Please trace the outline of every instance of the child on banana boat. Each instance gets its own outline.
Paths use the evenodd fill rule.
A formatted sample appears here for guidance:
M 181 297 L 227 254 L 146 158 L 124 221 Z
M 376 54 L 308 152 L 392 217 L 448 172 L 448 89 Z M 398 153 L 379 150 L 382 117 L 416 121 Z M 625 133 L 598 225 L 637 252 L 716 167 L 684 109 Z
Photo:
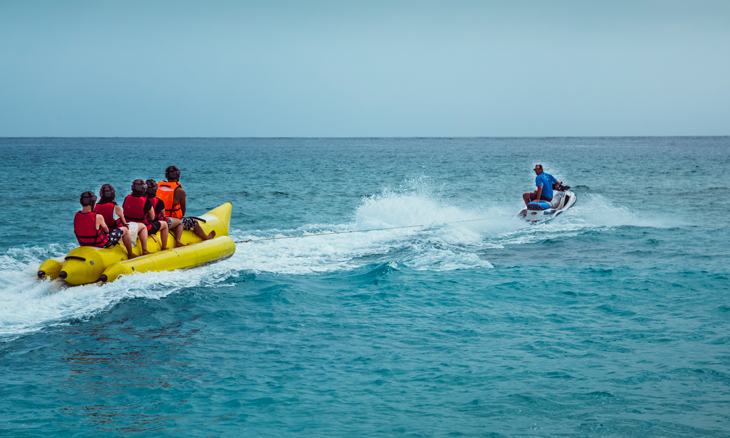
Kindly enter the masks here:
M 74 232 L 78 241 L 81 246 L 91 246 L 101 248 L 107 248 L 116 244 L 121 239 L 127 250 L 130 259 L 135 257 L 132 248 L 129 230 L 125 227 L 116 228 L 111 230 L 107 225 L 103 215 L 94 211 L 95 205 L 97 198 L 91 190 L 81 193 L 80 200 L 83 209 L 75 214 L 74 221 Z
M 132 250 L 131 237 L 139 237 L 143 255 L 151 254 L 147 248 L 147 239 L 150 234 L 160 233 L 162 247 L 166 249 L 169 230 L 174 230 L 175 248 L 184 246 L 180 240 L 183 230 L 193 230 L 198 237 L 205 241 L 215 237 L 215 230 L 205 234 L 196 217 L 184 217 L 186 210 L 186 193 L 179 182 L 180 170 L 175 166 L 169 166 L 165 172 L 166 179 L 158 184 L 153 180 L 134 179 L 131 187 L 132 193 L 125 198 L 122 207 L 115 203 L 115 189 L 109 184 L 103 184 L 99 192 L 101 201 L 96 205 L 96 196 L 91 192 L 83 192 L 82 199 L 83 210 L 76 215 L 74 223 L 75 230 L 80 246 L 111 247 L 121 239 L 126 248 L 130 259 L 136 257 Z M 93 215 L 94 230 L 89 229 L 90 219 Z M 78 215 L 92 213 L 88 217 Z
M 124 217 L 122 207 L 116 204 L 115 199 L 115 190 L 111 184 L 102 184 L 99 194 L 100 196 L 99 202 L 94 206 L 94 211 L 103 216 L 108 228 L 112 230 L 118 228 L 125 227 L 129 228 L 129 227 Z
M 158 228 L 158 230 L 163 222 L 168 230 L 174 230 L 173 234 L 175 241 L 174 247 L 178 248 L 183 246 L 180 240 L 183 229 L 183 225 L 181 219 L 166 217 L 165 214 L 165 204 L 160 198 L 156 196 L 158 190 L 158 186 L 156 181 L 152 179 L 148 179 L 145 183 L 147 187 L 146 194 L 152 205 L 155 218 L 151 221 L 152 229 Z
M 156 193 L 156 183 L 152 180 L 148 180 L 143 183 L 145 188 L 142 197 L 146 200 L 145 205 L 146 219 L 148 224 L 147 229 L 148 236 L 156 234 L 159 232 L 161 239 L 161 246 L 163 249 L 167 248 L 167 244 L 169 231 L 167 221 L 158 220 L 155 213 L 154 204 L 148 195 L 148 193 L 152 188 L 152 193 Z M 154 188 L 149 187 L 149 181 L 155 184 Z M 150 210 L 146 209 L 148 203 L 150 206 Z
M 136 241 L 139 229 L 139 225 L 135 222 L 127 223 L 123 213 L 123 208 L 115 202 L 115 188 L 110 184 L 103 184 L 99 193 L 100 197 L 99 201 L 95 206 L 93 210 L 102 215 L 108 228 L 112 230 L 120 228 L 126 228 L 129 233 L 129 238 L 133 246 Z M 131 254 L 131 258 L 137 257 L 128 249 L 128 254 Z
M 152 226 L 150 222 L 154 217 L 151 201 L 146 196 L 146 185 L 143 179 L 135 179 L 131 187 L 132 193 L 125 198 L 123 205 L 123 214 L 128 222 L 137 222 L 140 229 L 138 233 L 143 255 L 150 254 L 147 248 L 147 239 Z M 167 225 L 165 222 L 165 233 L 162 241 L 166 244 L 167 236 Z
M 194 230 L 195 234 L 204 241 L 211 239 L 215 236 L 215 229 L 208 234 L 206 234 L 196 219 L 192 217 L 185 217 L 186 207 L 186 194 L 179 183 L 180 171 L 176 166 L 169 166 L 165 172 L 166 181 L 159 181 L 156 196 L 162 200 L 165 206 L 165 212 L 167 217 L 178 219 L 182 222 L 184 230 Z

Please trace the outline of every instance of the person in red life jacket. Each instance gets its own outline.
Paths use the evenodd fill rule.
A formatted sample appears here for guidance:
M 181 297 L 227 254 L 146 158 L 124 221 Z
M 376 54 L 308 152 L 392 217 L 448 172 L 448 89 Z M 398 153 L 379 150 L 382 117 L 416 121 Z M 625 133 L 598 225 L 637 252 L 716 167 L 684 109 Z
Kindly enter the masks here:
M 136 257 L 132 250 L 130 235 L 127 228 L 120 228 L 110 231 L 105 222 L 104 217 L 93 210 L 97 199 L 93 192 L 88 191 L 81 194 L 80 201 L 82 208 L 81 212 L 77 212 L 74 218 L 74 232 L 78 241 L 81 246 L 90 246 L 102 248 L 108 248 L 118 243 L 121 239 L 127 250 L 129 259 Z
M 167 217 L 180 219 L 183 225 L 184 230 L 188 230 L 193 229 L 196 235 L 205 241 L 211 239 L 215 236 L 215 229 L 208 234 L 206 234 L 196 219 L 191 217 L 185 217 L 186 207 L 186 193 L 179 182 L 180 174 L 180 170 L 175 166 L 169 166 L 165 172 L 166 181 L 159 181 L 156 196 L 164 202 L 165 206 L 165 212 Z
M 179 241 L 183 230 L 182 223 L 179 219 L 166 218 L 165 213 L 165 206 L 163 201 L 155 196 L 158 188 L 156 181 L 152 179 L 148 179 L 145 183 L 147 187 L 146 194 L 152 205 L 155 218 L 151 221 L 152 229 L 150 230 L 161 229 L 163 234 L 163 242 L 167 242 L 167 236 L 170 229 L 174 229 L 175 247 L 181 247 L 184 245 Z M 154 230 L 150 232 L 154 235 Z
M 135 179 L 131 185 L 132 193 L 125 198 L 123 205 L 123 214 L 128 223 L 134 222 L 138 224 L 138 233 L 143 255 L 150 254 L 147 248 L 147 239 L 149 230 L 151 229 L 150 220 L 154 218 L 151 202 L 145 195 L 146 189 L 146 183 L 141 179 Z
M 129 228 L 123 213 L 123 208 L 115 203 L 115 189 L 109 184 L 103 184 L 99 193 L 100 199 L 94 208 L 94 211 L 103 216 L 107 225 L 111 230 L 123 227 Z

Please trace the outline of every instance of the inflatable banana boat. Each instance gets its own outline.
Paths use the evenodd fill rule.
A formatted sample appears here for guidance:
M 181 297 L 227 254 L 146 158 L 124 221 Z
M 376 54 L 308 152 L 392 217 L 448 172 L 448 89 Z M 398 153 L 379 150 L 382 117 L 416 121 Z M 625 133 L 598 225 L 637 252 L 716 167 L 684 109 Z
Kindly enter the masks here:
M 105 283 L 113 281 L 124 275 L 154 271 L 162 271 L 191 268 L 229 257 L 235 252 L 235 243 L 228 235 L 232 204 L 226 203 L 197 218 L 206 234 L 215 230 L 215 238 L 204 241 L 191 230 L 183 231 L 180 241 L 186 246 L 174 249 L 174 238 L 169 236 L 166 248 L 162 248 L 160 236 L 156 234 L 148 237 L 147 247 L 150 254 L 142 256 L 141 246 L 138 239 L 133 251 L 139 257 L 128 259 L 127 251 L 121 242 L 109 248 L 99 248 L 87 246 L 75 248 L 64 257 L 44 261 L 40 266 L 37 273 L 38 278 L 54 280 L 60 278 L 73 285 L 79 285 L 97 282 Z

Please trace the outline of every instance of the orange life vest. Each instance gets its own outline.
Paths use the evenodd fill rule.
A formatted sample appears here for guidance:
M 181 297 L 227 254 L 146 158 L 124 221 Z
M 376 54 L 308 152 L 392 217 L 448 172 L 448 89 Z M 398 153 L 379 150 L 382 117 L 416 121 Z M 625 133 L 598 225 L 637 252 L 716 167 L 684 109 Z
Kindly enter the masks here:
M 156 196 L 162 200 L 165 205 L 166 216 L 179 219 L 183 217 L 180 204 L 173 204 L 174 200 L 174 193 L 177 188 L 182 186 L 179 182 L 175 182 L 159 181 Z

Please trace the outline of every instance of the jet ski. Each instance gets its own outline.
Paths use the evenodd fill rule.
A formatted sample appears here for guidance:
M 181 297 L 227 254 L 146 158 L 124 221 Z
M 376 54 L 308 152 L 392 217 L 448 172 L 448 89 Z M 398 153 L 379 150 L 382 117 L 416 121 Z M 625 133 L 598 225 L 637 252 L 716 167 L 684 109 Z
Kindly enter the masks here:
M 517 217 L 525 220 L 533 224 L 546 221 L 552 219 L 573 206 L 577 202 L 577 197 L 574 192 L 570 191 L 570 186 L 560 185 L 555 184 L 553 188 L 553 199 L 549 202 L 543 200 L 530 202 L 527 206 L 518 213 Z

